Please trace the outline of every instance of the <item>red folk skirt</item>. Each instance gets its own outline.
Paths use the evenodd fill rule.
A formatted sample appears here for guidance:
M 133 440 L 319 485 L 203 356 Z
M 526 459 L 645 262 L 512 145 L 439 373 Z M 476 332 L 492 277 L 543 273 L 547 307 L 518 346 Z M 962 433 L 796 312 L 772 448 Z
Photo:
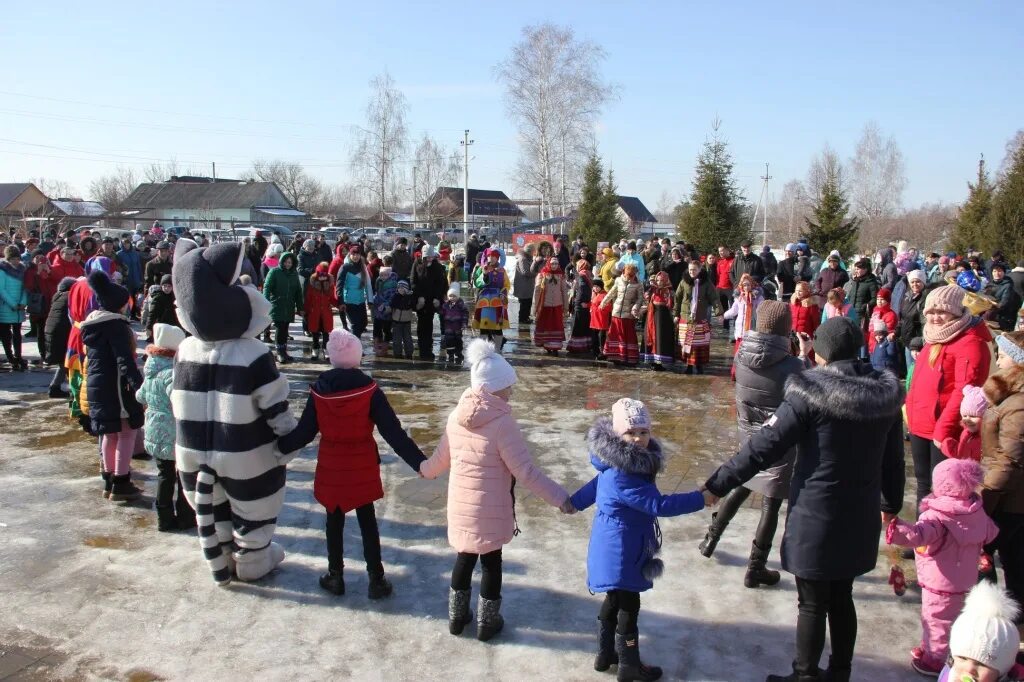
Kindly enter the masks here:
M 637 364 L 639 360 L 639 348 L 635 320 L 617 317 L 612 317 L 610 327 L 604 347 L 604 352 L 608 360 L 630 364 Z
M 565 334 L 563 318 L 563 306 L 542 306 L 536 320 L 534 335 L 534 345 L 549 350 L 561 350 L 565 340 Z

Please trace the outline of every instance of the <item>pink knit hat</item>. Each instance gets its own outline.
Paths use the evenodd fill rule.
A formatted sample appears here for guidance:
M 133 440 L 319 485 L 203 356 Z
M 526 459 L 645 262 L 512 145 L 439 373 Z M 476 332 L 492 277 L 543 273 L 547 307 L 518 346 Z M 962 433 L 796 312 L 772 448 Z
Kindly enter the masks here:
M 987 399 L 981 387 L 971 385 L 967 385 L 962 388 L 963 393 L 963 397 L 960 408 L 960 415 L 966 417 L 982 417 L 988 405 Z
M 940 312 L 948 312 L 958 318 L 965 314 L 964 299 L 965 291 L 959 287 L 954 285 L 939 286 L 927 295 L 923 312 L 926 313 L 935 311 Z
M 967 499 L 973 494 L 984 479 L 984 473 L 980 464 L 972 459 L 960 459 L 948 458 L 937 465 L 933 471 L 933 496 L 938 497 L 950 497 L 958 499 Z
M 614 403 L 612 407 L 612 424 L 614 432 L 621 436 L 631 429 L 650 429 L 652 424 L 649 413 L 643 402 L 627 398 L 622 398 Z
M 325 348 L 332 366 L 339 368 L 354 368 L 359 365 L 362 355 L 362 346 L 360 340 L 349 331 L 342 329 L 334 329 L 330 334 Z

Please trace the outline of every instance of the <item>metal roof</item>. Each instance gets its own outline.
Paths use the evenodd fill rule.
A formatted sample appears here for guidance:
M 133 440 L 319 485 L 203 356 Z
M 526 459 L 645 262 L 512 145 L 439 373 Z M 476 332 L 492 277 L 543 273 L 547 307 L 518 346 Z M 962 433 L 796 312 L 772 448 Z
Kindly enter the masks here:
M 302 217 L 307 215 L 307 213 L 300 210 L 288 208 L 266 207 L 254 207 L 253 210 L 265 214 L 279 216 L 291 216 Z
M 267 206 L 268 202 L 277 201 L 276 207 L 291 208 L 289 203 L 275 183 L 270 182 L 160 182 L 140 184 L 125 200 L 122 205 L 127 208 L 171 209 L 176 208 L 214 209 L 249 208 L 260 206 Z
M 100 202 L 66 199 L 51 200 L 51 202 L 56 209 L 69 216 L 97 217 L 102 216 L 107 212 L 104 207 Z
M 655 217 L 640 200 L 637 196 L 623 196 L 619 195 L 617 198 L 618 204 L 631 220 L 641 222 L 658 222 Z
M 4 208 L 10 204 L 27 189 L 32 186 L 32 183 L 0 183 L 0 209 Z

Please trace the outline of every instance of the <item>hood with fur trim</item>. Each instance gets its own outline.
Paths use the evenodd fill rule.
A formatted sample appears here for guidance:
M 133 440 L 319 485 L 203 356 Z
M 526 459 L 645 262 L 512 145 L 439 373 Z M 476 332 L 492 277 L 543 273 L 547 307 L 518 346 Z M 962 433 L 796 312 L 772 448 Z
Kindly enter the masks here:
M 902 383 L 890 372 L 878 372 L 857 360 L 845 360 L 791 375 L 786 382 L 786 395 L 796 395 L 814 409 L 831 418 L 847 421 L 870 421 L 881 415 L 891 415 L 899 412 L 905 398 Z
M 663 456 L 660 444 L 652 437 L 646 449 L 634 444 L 627 443 L 614 432 L 611 419 L 604 417 L 597 420 L 588 433 L 586 439 L 593 465 L 600 471 L 613 468 L 628 474 L 654 477 L 661 471 L 663 464 Z
M 1013 394 L 1024 392 L 1024 366 L 1017 365 L 1007 370 L 1002 370 L 990 376 L 983 386 L 984 393 L 992 405 L 998 405 Z

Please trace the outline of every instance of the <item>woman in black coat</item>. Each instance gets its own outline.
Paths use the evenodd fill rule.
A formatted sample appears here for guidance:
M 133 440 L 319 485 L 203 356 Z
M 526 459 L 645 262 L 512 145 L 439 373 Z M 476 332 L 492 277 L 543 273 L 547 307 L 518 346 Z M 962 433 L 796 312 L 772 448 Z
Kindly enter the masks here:
M 66 277 L 59 282 L 46 319 L 43 332 L 45 336 L 47 353 L 44 359 L 47 364 L 57 366 L 49 388 L 49 398 L 68 398 L 68 393 L 62 390 L 62 383 L 67 379 L 67 372 L 64 366 L 67 352 L 67 345 L 72 323 L 68 314 L 68 293 L 72 285 L 76 282 L 76 278 Z
M 768 682 L 819 680 L 818 664 L 824 646 L 826 619 L 830 625 L 832 649 L 827 680 L 850 680 L 857 625 L 852 589 L 854 579 L 875 568 L 882 521 L 889 522 L 902 508 L 905 478 L 901 414 L 904 392 L 898 379 L 889 372 L 879 373 L 856 359 L 863 340 L 859 327 L 851 319 L 836 316 L 819 327 L 814 349 L 820 367 L 790 376 L 786 384 L 786 396 L 776 412 L 730 461 L 721 466 L 703 486 L 715 497 L 721 497 L 782 459 L 791 448 L 797 447 L 789 495 L 789 510 L 781 549 L 783 569 L 795 575 L 798 595 L 797 648 L 792 676 L 768 676 Z

